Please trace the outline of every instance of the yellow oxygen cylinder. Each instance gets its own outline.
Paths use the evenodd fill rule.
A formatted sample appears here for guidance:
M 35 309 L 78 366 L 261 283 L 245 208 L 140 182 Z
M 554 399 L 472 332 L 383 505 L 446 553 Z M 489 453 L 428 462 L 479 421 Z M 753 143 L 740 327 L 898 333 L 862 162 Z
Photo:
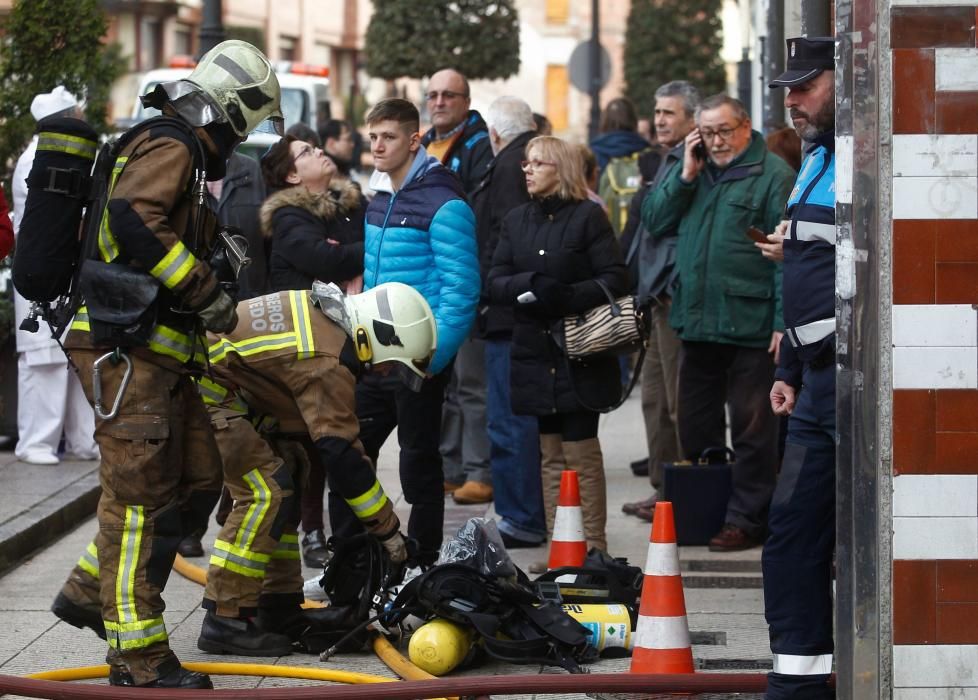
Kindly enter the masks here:
M 604 655 L 606 651 L 613 655 L 617 651 L 625 653 L 633 647 L 633 634 L 631 618 L 627 606 L 619 604 L 562 604 L 562 609 L 591 632 L 588 643 Z
M 435 676 L 445 675 L 458 666 L 467 657 L 472 645 L 472 632 L 446 619 L 436 618 L 417 629 L 411 636 L 409 644 L 409 657 L 411 662 L 423 670 Z

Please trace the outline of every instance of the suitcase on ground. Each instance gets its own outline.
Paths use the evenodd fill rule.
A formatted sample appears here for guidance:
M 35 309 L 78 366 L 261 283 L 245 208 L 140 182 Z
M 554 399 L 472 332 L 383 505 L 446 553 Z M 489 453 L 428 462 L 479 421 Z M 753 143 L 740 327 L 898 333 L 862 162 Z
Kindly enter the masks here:
M 728 447 L 705 449 L 696 463 L 688 462 L 665 463 L 663 484 L 664 500 L 672 502 L 678 545 L 706 546 L 710 539 L 720 531 L 724 524 L 727 506 L 730 497 L 734 454 Z

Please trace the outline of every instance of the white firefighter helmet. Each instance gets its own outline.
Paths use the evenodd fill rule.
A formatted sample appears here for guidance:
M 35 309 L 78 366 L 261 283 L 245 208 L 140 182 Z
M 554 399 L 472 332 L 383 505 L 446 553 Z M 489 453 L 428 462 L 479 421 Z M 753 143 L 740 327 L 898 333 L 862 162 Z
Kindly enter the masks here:
M 249 43 L 238 40 L 228 40 L 217 45 L 205 54 L 187 78 L 158 85 L 155 91 L 143 97 L 144 104 L 157 107 L 163 98 L 167 99 L 178 113 L 193 126 L 203 126 L 213 123 L 227 123 L 242 140 L 253 130 L 267 120 L 280 136 L 283 132 L 283 117 L 280 105 L 280 89 L 277 77 L 265 55 Z
M 344 297 L 344 304 L 351 323 L 352 336 L 357 355 L 361 361 L 373 364 L 392 363 L 391 369 L 413 390 L 419 391 L 437 344 L 436 326 L 431 309 L 422 295 L 410 286 L 390 281 L 359 294 Z

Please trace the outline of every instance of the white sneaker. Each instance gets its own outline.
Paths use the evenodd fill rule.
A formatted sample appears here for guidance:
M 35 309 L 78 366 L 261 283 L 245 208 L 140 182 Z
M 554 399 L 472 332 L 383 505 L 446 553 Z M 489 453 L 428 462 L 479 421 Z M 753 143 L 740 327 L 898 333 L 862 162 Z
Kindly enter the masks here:
M 305 581 L 303 587 L 303 593 L 306 600 L 312 600 L 316 601 L 329 602 L 329 599 L 324 589 L 318 584 L 322 576 L 320 575 Z
M 54 454 L 47 452 L 35 452 L 33 453 L 29 453 L 20 458 L 19 456 L 20 461 L 37 465 L 56 465 L 60 463 L 59 458 Z

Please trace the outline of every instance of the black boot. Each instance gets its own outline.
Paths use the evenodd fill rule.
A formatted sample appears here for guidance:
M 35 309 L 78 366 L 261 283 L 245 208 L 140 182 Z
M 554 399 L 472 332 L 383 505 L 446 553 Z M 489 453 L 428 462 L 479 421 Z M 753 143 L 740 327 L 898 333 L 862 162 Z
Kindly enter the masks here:
M 250 619 L 242 619 L 219 616 L 208 610 L 205 617 L 197 644 L 198 648 L 209 653 L 232 654 L 247 656 L 269 657 L 289 655 L 292 651 L 292 641 L 288 636 L 260 630 Z
M 204 555 L 201 539 L 204 533 L 202 532 L 192 532 L 182 539 L 178 545 L 177 550 L 180 555 L 184 557 L 200 557 Z
M 149 688 L 187 689 L 213 689 L 213 685 L 209 676 L 202 673 L 188 671 L 178 664 L 176 666 L 153 681 L 137 686 L 128 671 L 111 668 L 109 675 L 109 682 L 110 686 Z
M 106 634 L 100 608 L 92 606 L 81 606 L 70 599 L 60 591 L 52 605 L 51 610 L 59 619 L 71 625 L 81 629 L 88 627 L 102 639 L 106 639 Z
M 351 606 L 330 606 L 322 608 L 303 609 L 298 604 L 291 606 L 260 607 L 255 621 L 259 631 L 288 636 L 301 652 L 317 654 L 328 648 L 338 641 L 359 622 Z

